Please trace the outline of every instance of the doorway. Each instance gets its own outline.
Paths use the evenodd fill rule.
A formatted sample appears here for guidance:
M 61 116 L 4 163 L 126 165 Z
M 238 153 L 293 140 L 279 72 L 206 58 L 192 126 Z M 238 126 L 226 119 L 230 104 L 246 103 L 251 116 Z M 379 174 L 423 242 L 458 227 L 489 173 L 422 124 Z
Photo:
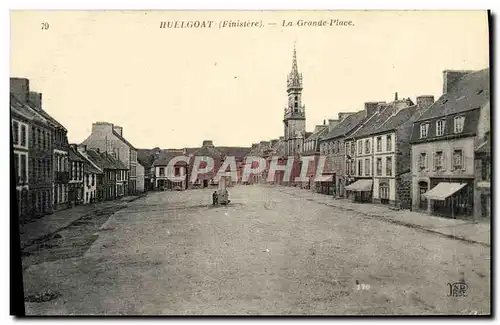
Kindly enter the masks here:
M 204 188 L 208 187 L 208 180 L 203 180 L 203 186 Z

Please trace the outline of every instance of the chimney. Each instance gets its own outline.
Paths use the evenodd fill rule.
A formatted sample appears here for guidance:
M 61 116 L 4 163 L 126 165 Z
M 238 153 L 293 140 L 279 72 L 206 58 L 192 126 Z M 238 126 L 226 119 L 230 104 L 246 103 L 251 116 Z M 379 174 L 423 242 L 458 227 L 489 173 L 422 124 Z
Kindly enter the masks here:
M 117 133 L 121 136 L 123 137 L 123 129 L 122 127 L 117 125 L 113 125 L 113 131 Z
M 448 93 L 459 80 L 467 74 L 473 72 L 472 70 L 446 70 L 444 71 L 443 72 L 443 94 L 444 94 Z
M 402 100 L 398 100 L 393 102 L 392 105 L 393 109 L 393 113 L 394 115 L 398 113 L 400 110 L 406 108 L 410 106 L 411 101 L 407 100 L 403 98 Z
M 398 94 L 399 93 L 395 92 L 395 101 L 398 101 Z
M 341 112 L 337 114 L 339 115 L 338 116 L 339 122 L 342 122 L 346 118 L 351 115 L 355 113 L 349 112 Z
M 29 100 L 33 105 L 34 108 L 40 110 L 42 110 L 42 94 L 37 92 L 31 91 L 29 93 Z
M 253 142 L 251 149 L 256 149 L 258 146 L 258 144 L 254 143 Z
M 373 115 L 377 110 L 377 108 L 380 103 L 381 102 L 365 102 L 365 109 L 366 117 L 369 117 Z
M 103 135 L 107 134 L 112 133 L 113 128 L 113 124 L 112 123 L 104 122 L 94 122 L 92 125 L 92 134 L 98 134 Z
M 280 136 L 279 139 L 280 140 L 284 140 L 284 136 Z
M 87 145 L 81 144 L 77 146 L 78 150 L 78 151 L 83 153 L 87 152 Z
M 326 125 L 326 120 L 324 120 L 323 125 Z
M 211 140 L 204 140 L 202 143 L 202 147 L 213 147 L 213 141 Z
M 434 102 L 434 96 L 430 95 L 421 95 L 423 96 L 418 96 L 416 99 L 417 107 L 419 110 L 422 109 L 426 109 L 430 107 Z
M 262 148 L 267 147 L 269 146 L 269 142 L 267 141 L 260 141 L 260 147 Z
M 20 101 L 24 103 L 28 102 L 29 98 L 29 80 L 25 78 L 10 78 L 10 92 L 14 94 Z
M 339 120 L 337 120 L 329 119 L 328 122 L 328 126 L 329 132 L 335 127 L 339 124 Z

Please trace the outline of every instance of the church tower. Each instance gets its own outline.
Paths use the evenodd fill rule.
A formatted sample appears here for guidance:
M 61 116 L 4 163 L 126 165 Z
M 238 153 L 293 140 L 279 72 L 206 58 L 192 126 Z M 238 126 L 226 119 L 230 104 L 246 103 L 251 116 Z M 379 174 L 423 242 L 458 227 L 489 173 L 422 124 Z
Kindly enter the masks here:
M 302 103 L 301 99 L 303 86 L 302 81 L 302 74 L 298 72 L 296 49 L 294 44 L 292 67 L 291 71 L 288 75 L 287 84 L 288 104 L 284 112 L 284 130 L 285 150 L 286 156 L 293 156 L 302 151 L 305 134 L 305 124 L 306 120 L 305 113 L 305 107 Z

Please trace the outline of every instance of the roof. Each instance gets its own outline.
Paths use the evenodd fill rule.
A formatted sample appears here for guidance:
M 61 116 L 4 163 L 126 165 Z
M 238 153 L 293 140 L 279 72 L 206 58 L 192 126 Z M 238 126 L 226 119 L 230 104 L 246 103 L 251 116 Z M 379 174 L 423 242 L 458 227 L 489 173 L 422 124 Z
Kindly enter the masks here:
M 183 150 L 171 150 L 167 149 L 165 150 L 161 150 L 156 158 L 153 163 L 154 166 L 167 166 L 171 159 L 177 156 L 183 156 Z M 179 162 L 179 164 L 185 165 L 188 163 L 184 162 Z
M 41 115 L 36 112 L 36 110 L 21 102 L 14 94 L 10 93 L 10 110 L 28 119 L 38 121 L 44 123 L 48 123 L 48 121 Z
M 103 170 L 106 169 L 116 169 L 115 165 L 107 159 L 106 158 L 103 154 L 93 149 L 87 149 L 86 153 L 92 161 L 93 162 Z
M 195 152 L 194 153 L 195 156 L 204 156 L 214 158 L 218 158 L 222 156 L 223 155 L 221 151 L 220 151 L 214 146 L 208 145 L 210 146 L 203 146 Z
M 251 148 L 249 147 L 217 147 L 215 148 L 219 151 L 225 156 L 243 157 L 247 155 L 250 152 Z
M 326 135 L 328 132 L 328 126 L 325 126 L 317 132 L 309 132 L 312 134 L 308 137 L 307 137 L 305 141 L 313 140 L 319 138 L 323 135 Z
M 366 115 L 365 111 L 362 110 L 348 116 L 343 120 L 336 126 L 327 134 L 321 140 L 326 140 L 334 138 L 341 136 L 345 136 L 354 129 L 365 119 Z
M 97 174 L 102 174 L 102 171 L 96 168 L 92 162 L 84 155 L 78 151 L 76 151 L 77 156 L 78 155 L 83 159 L 84 163 L 84 169 L 83 167 L 84 173 Z
M 84 159 L 75 151 L 78 151 L 73 148 L 74 147 L 70 147 L 68 151 L 69 155 L 69 160 L 72 161 L 77 161 L 84 162 Z
M 155 157 L 155 151 L 150 149 L 137 149 L 137 159 L 140 164 L 145 167 L 149 167 L 153 166 L 153 164 Z
M 113 135 L 114 135 L 123 142 L 133 149 L 137 150 L 136 149 L 136 148 L 122 136 L 120 134 L 113 130 Z
M 444 116 L 482 107 L 489 101 L 490 95 L 490 75 L 489 68 L 469 73 L 457 81 L 455 85 L 448 92 L 444 94 L 434 103 L 429 108 L 417 121 L 421 121 Z
M 381 133 L 396 129 L 401 125 L 406 122 L 414 116 L 417 110 L 417 106 L 415 105 L 409 106 L 401 109 L 394 114 L 394 103 L 390 103 L 383 106 L 372 118 L 368 120 L 366 124 L 358 130 L 352 135 L 353 138 L 357 138 L 366 136 L 377 133 Z
M 125 164 L 118 159 L 116 159 L 112 156 L 106 152 L 101 154 L 102 155 L 115 166 L 116 169 L 120 169 L 127 170 L 129 169 Z

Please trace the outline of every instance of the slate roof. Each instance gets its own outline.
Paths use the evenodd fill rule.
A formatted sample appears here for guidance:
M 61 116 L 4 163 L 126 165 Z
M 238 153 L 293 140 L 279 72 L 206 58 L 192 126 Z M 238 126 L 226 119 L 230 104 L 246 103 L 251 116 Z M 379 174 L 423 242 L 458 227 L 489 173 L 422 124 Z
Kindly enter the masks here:
M 26 118 L 31 120 L 35 120 L 46 124 L 49 122 L 44 117 L 36 112 L 36 110 L 25 104 L 20 101 L 14 94 L 10 93 L 10 109 L 14 112 Z
M 103 153 L 100 155 L 102 155 L 109 161 L 114 165 L 116 169 L 127 170 L 129 169 L 125 164 L 118 159 L 112 158 L 114 157 L 107 153 Z
M 90 159 L 98 166 L 103 170 L 106 169 L 116 169 L 115 165 L 104 156 L 103 153 L 100 153 L 93 149 L 87 149 L 86 153 L 87 153 Z
M 165 149 L 167 150 L 161 150 L 156 158 L 153 163 L 154 166 L 167 166 L 170 160 L 175 157 L 178 156 L 182 156 L 183 154 L 183 150 L 173 149 L 175 150 L 169 149 Z M 188 165 L 184 162 L 179 162 L 180 165 Z
M 353 130 L 365 119 L 366 115 L 365 111 L 362 110 L 348 116 L 336 126 L 327 134 L 323 136 L 321 140 L 327 140 L 341 136 L 345 136 L 349 134 Z
M 77 156 L 78 155 L 83 159 L 84 163 L 84 173 L 93 174 L 102 174 L 102 171 L 96 168 L 88 158 L 78 151 L 76 151 Z
M 307 139 L 306 137 L 305 141 L 313 140 L 319 138 L 323 135 L 326 135 L 328 132 L 328 126 L 326 126 L 317 132 L 311 132 L 311 134 Z
M 222 153 L 225 156 L 244 157 L 250 152 L 251 148 L 249 147 L 216 147 L 216 149 Z
M 491 152 L 491 146 L 490 141 L 486 140 L 488 141 L 484 142 L 476 148 L 475 152 L 477 153 L 490 154 Z
M 117 132 L 113 130 L 113 135 L 114 135 L 123 142 L 133 149 L 137 150 L 134 146 L 118 133 Z
M 467 111 L 468 110 L 480 108 L 488 102 L 490 97 L 490 73 L 489 68 L 469 73 L 456 82 L 456 83 L 448 92 L 444 94 L 434 103 L 429 108 L 417 121 L 421 121 Z
M 211 146 L 202 146 L 201 148 L 194 152 L 194 155 L 197 156 L 204 156 L 214 158 L 219 158 L 223 156 L 222 152 L 218 150 L 215 146 L 213 146 L 209 145 Z
M 358 138 L 365 137 L 371 135 L 385 132 L 390 131 L 396 129 L 401 125 L 409 120 L 414 116 L 417 111 L 417 106 L 415 105 L 409 106 L 405 108 L 400 109 L 396 114 L 393 114 L 394 108 L 394 103 L 390 103 L 380 107 L 380 109 L 372 118 L 368 120 L 366 124 L 354 133 L 351 137 L 354 138 Z
M 137 159 L 140 164 L 146 168 L 154 166 L 153 165 L 153 164 L 155 157 L 155 150 L 149 149 L 137 149 Z
M 68 151 L 69 155 L 69 160 L 71 161 L 75 161 L 84 162 L 84 160 L 76 151 L 73 147 L 70 147 Z

